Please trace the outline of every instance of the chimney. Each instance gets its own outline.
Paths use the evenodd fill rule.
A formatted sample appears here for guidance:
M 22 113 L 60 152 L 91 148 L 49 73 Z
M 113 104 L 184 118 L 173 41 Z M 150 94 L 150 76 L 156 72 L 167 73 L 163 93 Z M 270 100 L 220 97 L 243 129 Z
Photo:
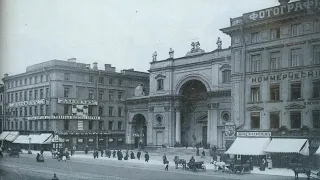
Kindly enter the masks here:
M 290 1 L 291 0 L 278 0 L 281 5 L 287 5 Z
M 5 78 L 9 76 L 8 73 L 5 73 L 4 76 Z
M 71 58 L 66 61 L 70 62 L 76 62 L 76 58 Z
M 111 68 L 111 64 L 105 64 L 105 71 L 106 71 L 110 70 L 108 69 Z
M 89 69 L 90 69 L 90 64 L 86 64 L 86 68 Z
M 98 63 L 96 62 L 93 63 L 93 68 L 94 70 L 98 70 Z

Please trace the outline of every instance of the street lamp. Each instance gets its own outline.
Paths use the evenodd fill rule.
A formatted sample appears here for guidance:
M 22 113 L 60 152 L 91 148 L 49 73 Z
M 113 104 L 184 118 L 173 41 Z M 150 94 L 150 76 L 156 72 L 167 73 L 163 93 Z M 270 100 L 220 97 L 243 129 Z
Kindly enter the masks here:
M 29 137 L 29 147 L 28 154 L 32 154 L 31 149 L 31 137 Z

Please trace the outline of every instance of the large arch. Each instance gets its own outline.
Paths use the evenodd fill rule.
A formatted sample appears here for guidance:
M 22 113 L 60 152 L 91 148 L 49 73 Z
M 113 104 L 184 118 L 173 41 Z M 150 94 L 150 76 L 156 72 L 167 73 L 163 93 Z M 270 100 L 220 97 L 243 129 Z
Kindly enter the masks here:
M 175 87 L 175 95 L 180 95 L 180 91 L 182 86 L 187 82 L 191 80 L 196 80 L 200 81 L 205 85 L 207 92 L 210 92 L 211 91 L 211 87 L 209 82 L 210 82 L 206 77 L 200 74 L 190 74 L 185 76 L 183 77 L 185 78 L 180 79 L 177 83 Z
M 144 115 L 143 115 L 139 113 L 137 114 L 135 114 L 132 119 L 132 127 L 134 139 L 135 148 L 137 148 L 142 145 L 146 146 L 147 144 L 147 123 L 148 123 Z

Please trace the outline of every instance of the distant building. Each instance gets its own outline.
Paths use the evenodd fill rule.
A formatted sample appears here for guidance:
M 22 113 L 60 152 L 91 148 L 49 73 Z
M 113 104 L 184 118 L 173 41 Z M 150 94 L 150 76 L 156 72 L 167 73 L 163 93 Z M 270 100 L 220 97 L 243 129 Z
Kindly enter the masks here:
M 4 116 L 3 118 L 4 112 L 3 114 L 4 104 L 3 106 L 4 102 L 4 87 L 1 83 L 0 85 L 0 133 L 2 132 L 3 128 L 3 124 L 4 120 L 3 122 Z
M 157 53 L 154 53 L 150 71 L 150 78 L 149 95 L 143 93 L 142 88 L 138 86 L 135 91 L 135 96 L 126 100 L 127 111 L 128 109 L 126 136 L 127 136 L 126 143 L 133 147 L 137 147 L 141 144 L 149 146 L 178 146 L 176 145 L 191 146 L 196 144 L 205 147 L 209 144 L 221 149 L 225 149 L 225 131 L 224 124 L 231 121 L 231 84 L 230 80 L 231 70 L 230 62 L 231 64 L 230 49 L 222 49 L 220 40 L 219 39 L 218 48 L 211 52 L 205 52 L 200 47 L 200 42 L 192 42 L 192 49 L 187 53 L 185 57 L 174 58 L 174 50 L 170 49 L 168 59 L 157 61 Z
M 305 0 L 293 2 L 288 4 L 289 0 L 280 0 L 281 5 L 253 12 L 246 13 L 239 17 L 230 19 L 230 26 L 220 30 L 231 36 L 231 44 L 232 93 L 233 98 L 232 105 L 232 119 L 235 123 L 238 129 L 238 136 L 260 136 L 296 138 L 307 138 L 310 143 L 310 152 L 314 152 L 319 147 L 320 141 L 320 40 L 320 16 L 319 12 L 320 2 L 315 0 Z
M 149 73 L 137 72 L 132 69 L 128 70 L 123 70 L 119 73 L 109 64 L 105 64 L 105 70 L 99 70 L 95 62 L 91 68 L 89 64 L 77 63 L 75 58 L 67 61 L 57 60 L 53 60 L 27 67 L 26 72 L 21 74 L 4 77 L 6 102 L 6 113 L 5 130 L 19 130 L 21 134 L 39 132 L 52 132 L 64 142 L 69 149 L 74 145 L 81 150 L 86 144 L 93 148 L 99 145 L 103 147 L 109 146 L 111 147 L 124 146 L 125 142 L 125 107 L 124 100 L 128 97 L 133 97 L 134 88 L 139 84 L 148 85 Z

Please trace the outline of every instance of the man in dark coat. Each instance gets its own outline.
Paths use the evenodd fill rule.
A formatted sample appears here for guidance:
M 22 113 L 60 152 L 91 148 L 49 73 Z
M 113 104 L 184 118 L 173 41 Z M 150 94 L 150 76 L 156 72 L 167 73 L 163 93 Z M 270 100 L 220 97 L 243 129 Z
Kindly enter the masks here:
M 149 160 L 149 156 L 148 152 L 146 152 L 145 157 L 145 162 L 148 162 Z
M 116 156 L 116 150 L 113 150 L 113 158 L 117 157 Z
M 131 159 L 135 159 L 134 153 L 131 151 L 130 156 Z
M 102 158 L 104 153 L 104 152 L 102 148 L 100 149 L 101 155 Z
M 89 148 L 89 146 L 87 144 L 85 147 L 85 154 L 88 154 Z
M 253 160 L 251 156 L 248 161 L 249 162 L 250 170 L 253 170 Z
M 126 156 L 125 154 L 124 160 L 128 160 L 129 156 L 128 151 L 126 151 Z
M 138 160 L 140 160 L 141 154 L 140 150 L 139 152 L 138 150 L 137 156 Z

